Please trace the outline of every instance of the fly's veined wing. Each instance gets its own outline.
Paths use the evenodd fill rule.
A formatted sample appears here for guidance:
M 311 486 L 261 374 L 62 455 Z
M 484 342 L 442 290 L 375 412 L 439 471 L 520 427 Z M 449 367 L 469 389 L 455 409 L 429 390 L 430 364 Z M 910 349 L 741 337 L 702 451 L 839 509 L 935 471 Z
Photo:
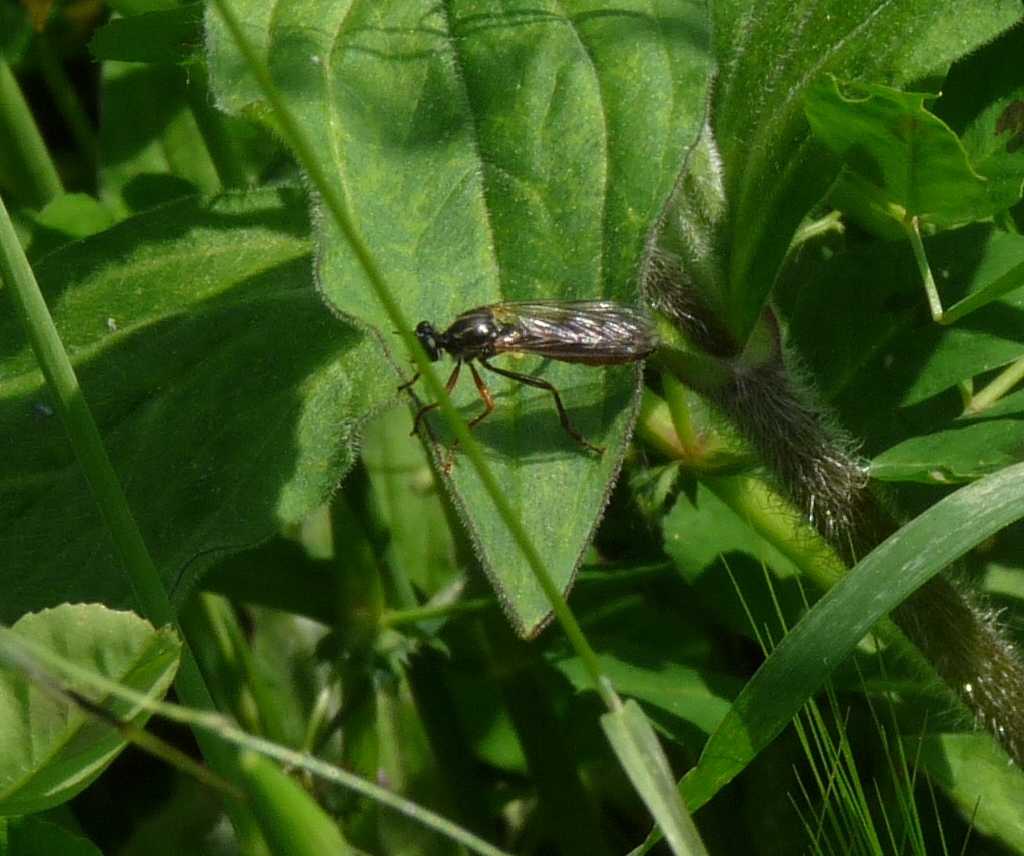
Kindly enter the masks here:
M 492 314 L 505 328 L 495 343 L 497 352 L 518 352 L 534 354 L 561 361 L 602 365 L 637 361 L 649 355 L 657 347 L 657 336 L 651 317 L 642 309 L 608 300 L 572 301 L 547 300 L 500 303 L 490 307 Z

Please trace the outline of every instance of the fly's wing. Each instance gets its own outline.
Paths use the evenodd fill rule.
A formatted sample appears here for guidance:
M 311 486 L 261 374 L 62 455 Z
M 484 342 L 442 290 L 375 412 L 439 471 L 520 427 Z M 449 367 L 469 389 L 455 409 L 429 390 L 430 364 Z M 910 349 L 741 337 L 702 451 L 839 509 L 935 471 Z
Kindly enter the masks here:
M 602 365 L 633 362 L 647 357 L 657 346 L 656 332 L 650 316 L 641 309 L 607 300 L 591 301 L 565 301 L 551 300 L 500 303 L 489 308 L 503 329 L 494 344 L 496 352 L 516 352 L 534 354 L 559 361 Z

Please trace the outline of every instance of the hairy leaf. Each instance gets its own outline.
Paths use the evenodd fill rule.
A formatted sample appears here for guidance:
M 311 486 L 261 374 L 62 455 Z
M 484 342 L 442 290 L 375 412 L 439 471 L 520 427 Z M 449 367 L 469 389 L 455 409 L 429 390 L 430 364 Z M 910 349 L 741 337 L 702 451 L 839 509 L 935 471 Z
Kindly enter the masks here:
M 297 192 L 270 192 L 224 197 L 210 204 L 191 199 L 167 205 L 48 256 L 36 272 L 142 532 L 168 588 L 177 599 L 217 554 L 250 546 L 299 521 L 327 498 L 351 463 L 351 442 L 365 416 L 396 396 L 391 381 L 365 368 L 373 352 L 364 338 L 326 313 L 309 280 L 310 259 L 305 206 Z M 0 543 L 3 547 L 1 620 L 13 620 L 24 612 L 72 599 L 127 604 L 128 584 L 60 424 L 48 404 L 46 388 L 14 317 L 0 316 L 0 432 L 18 441 L 18 454 L 0 458 Z
M 408 318 L 445 327 L 461 312 L 484 303 L 528 298 L 614 298 L 636 303 L 635 271 L 649 226 L 658 213 L 701 118 L 709 61 L 703 6 L 699 2 L 545 3 L 522 8 L 465 2 L 439 6 L 425 0 L 356 0 L 348 4 L 307 1 L 270 6 L 251 0 L 233 3 L 249 36 L 333 180 L 342 187 L 353 218 Z M 568 586 L 602 508 L 633 418 L 639 376 L 632 367 L 600 368 L 534 360 L 508 367 L 540 374 L 561 391 L 573 423 L 591 441 L 609 449 L 601 458 L 584 451 L 561 429 L 549 394 L 484 372 L 499 407 L 476 433 L 494 473 L 562 587 Z M 505 525 L 494 512 L 474 470 L 457 458 L 448 485 L 489 576 L 521 634 L 537 632 L 549 607 Z M 316 211 L 317 276 L 324 297 L 337 311 L 381 332 L 377 371 L 397 384 L 410 374 L 391 328 L 347 242 L 324 212 Z M 222 107 L 263 117 L 264 100 L 216 14 L 210 12 L 207 30 L 211 83 Z M 468 419 L 483 408 L 468 377 L 454 393 Z M 430 419 L 431 433 L 451 442 L 436 420 Z

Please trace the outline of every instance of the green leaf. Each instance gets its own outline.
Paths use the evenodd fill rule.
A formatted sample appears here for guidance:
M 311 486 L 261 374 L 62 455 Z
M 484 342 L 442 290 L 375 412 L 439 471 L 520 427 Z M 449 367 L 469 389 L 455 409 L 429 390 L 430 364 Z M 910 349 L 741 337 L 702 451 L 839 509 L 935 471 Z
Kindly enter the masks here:
M 198 126 L 188 104 L 186 71 L 178 66 L 104 62 L 102 72 L 103 121 L 100 127 L 100 198 L 120 218 L 199 191 L 212 192 L 220 190 L 220 183 Z
M 199 50 L 202 44 L 202 31 L 203 3 L 191 3 L 186 5 L 111 20 L 95 32 L 89 43 L 90 52 L 99 60 L 114 60 L 138 63 L 182 63 Z
M 35 817 L 23 817 L 9 822 L 6 831 L 6 841 L 4 841 L 4 833 L 0 830 L 0 853 L 11 856 L 53 856 L 57 854 L 64 856 L 102 856 L 101 851 L 87 839 L 73 833 L 54 823 Z
M 786 3 L 733 2 L 713 3 L 714 54 L 719 69 L 703 156 L 690 159 L 681 184 L 683 189 L 667 212 L 668 249 L 680 257 L 685 271 L 708 296 L 739 343 L 746 340 L 777 277 L 796 228 L 833 181 L 838 167 L 830 153 L 810 137 L 802 106 L 806 87 L 826 73 L 900 85 L 959 57 L 1016 23 L 1022 15 L 1017 0 L 995 0 L 965 17 L 957 0 L 906 0 L 900 3 L 876 0 L 854 4 L 841 0 L 798 0 Z
M 343 188 L 355 221 L 409 319 L 445 325 L 471 307 L 511 299 L 607 297 L 636 302 L 633 279 L 647 230 L 669 192 L 679 163 L 703 116 L 703 94 L 709 67 L 702 3 L 632 1 L 603 9 L 588 3 L 549 4 L 516 12 L 461 2 L 445 8 L 429 2 L 357 0 L 346 7 L 309 0 L 274 7 L 251 0 L 233 3 L 279 89 L 323 158 L 329 175 Z M 601 459 L 584 453 L 560 428 L 549 394 L 489 376 L 499 409 L 477 432 L 491 467 L 562 588 L 569 585 L 616 473 L 634 413 L 639 376 L 633 367 L 602 368 L 553 363 L 540 367 L 543 377 L 560 389 L 573 422 L 587 438 L 610 449 Z M 449 486 L 487 573 L 521 634 L 535 633 L 547 618 L 549 606 L 518 548 L 470 467 L 457 460 Z M 334 231 L 333 221 L 317 212 L 317 272 L 323 294 L 337 311 L 379 331 L 388 351 L 397 341 L 345 239 Z M 216 14 L 206 20 L 211 87 L 226 110 L 261 115 L 267 108 Z M 396 386 L 406 376 L 405 355 L 379 353 L 377 373 L 390 372 Z M 456 389 L 456 402 L 469 418 L 482 408 L 471 382 Z M 432 431 L 447 436 L 431 418 Z
M 895 220 L 914 215 L 924 222 L 945 226 L 982 220 L 1015 204 L 1021 197 L 1022 177 L 999 181 L 980 175 L 972 166 L 956 134 L 937 117 L 924 108 L 924 101 L 938 97 L 922 93 L 902 92 L 885 86 L 842 81 L 832 77 L 813 85 L 805 95 L 805 110 L 814 134 L 838 154 L 866 185 L 872 187 L 880 203 L 892 206 Z
M 83 238 L 102 231 L 111 226 L 114 218 L 108 208 L 88 194 L 71 193 L 58 196 L 32 217 L 32 229 L 27 254 L 30 258 L 37 258 L 70 241 Z
M 688 806 L 695 811 L 744 769 L 757 754 L 783 730 L 804 703 L 879 620 L 933 576 L 983 540 L 1024 516 L 1024 465 L 1018 465 L 974 483 L 941 500 L 876 548 L 818 601 L 805 617 L 783 638 L 742 691 L 724 721 L 707 743 L 698 765 L 683 779 L 682 788 Z
M 655 576 L 639 578 L 632 576 L 638 569 L 624 567 L 605 573 L 588 569 L 574 597 L 574 609 L 600 662 L 601 670 L 619 693 L 639 699 L 663 727 L 663 732 L 695 752 L 718 724 L 741 687 L 741 680 L 728 672 L 728 666 L 715 645 L 709 641 L 709 626 L 717 628 L 717 615 L 709 615 L 700 595 L 668 567 Z M 593 684 L 582 661 L 566 646 L 556 645 L 548 657 L 553 666 L 564 675 L 578 692 L 589 692 Z
M 355 852 L 345 840 L 335 822 L 317 803 L 313 796 L 273 761 L 251 752 L 244 752 L 240 758 L 239 771 L 241 781 L 256 819 L 272 852 L 300 856 L 321 856 L 328 853 L 343 856 Z
M 753 636 L 752 615 L 756 628 L 777 627 L 779 605 L 794 622 L 806 604 L 797 582 L 801 575 L 796 566 L 773 545 L 754 532 L 748 524 L 703 484 L 698 483 L 692 493 L 680 494 L 670 513 L 663 518 L 662 527 L 665 549 L 682 575 L 692 586 L 704 610 L 735 632 L 747 637 Z M 766 582 L 766 569 L 773 575 L 771 587 Z
M 365 339 L 326 313 L 309 282 L 309 247 L 304 206 L 299 194 L 282 190 L 222 197 L 211 204 L 187 199 L 131 219 L 106 232 L 50 255 L 36 272 L 151 553 L 174 599 L 179 602 L 198 575 L 220 554 L 253 545 L 305 516 L 327 498 L 352 462 L 351 445 L 365 415 L 395 398 L 392 382 L 372 370 L 374 350 Z M 67 600 L 100 600 L 113 606 L 128 603 L 127 582 L 58 421 L 53 418 L 34 359 L 10 314 L 0 317 L 0 433 L 18 439 L 19 454 L 4 456 L 0 465 L 0 538 L 6 558 L 0 572 L 0 618 L 12 620 L 23 612 Z
M 1024 288 L 1024 261 L 1000 275 L 991 277 L 983 286 L 954 304 L 943 312 L 943 324 L 951 324 L 981 307 L 1012 292 Z M 1007 243 L 1017 244 L 1013 249 L 1018 250 L 1023 246 L 1019 238 L 1015 239 L 1007 234 Z
M 812 372 L 820 395 L 838 409 L 844 425 L 865 440 L 868 453 L 876 454 L 908 438 L 944 429 L 963 406 L 958 395 L 948 402 L 928 400 L 965 380 L 1000 367 L 1024 355 L 1024 287 L 1008 292 L 950 328 L 931 323 L 910 249 L 904 244 L 875 244 L 868 248 L 836 253 L 806 253 L 787 275 L 777 297 L 788 322 L 788 339 Z M 986 290 L 1024 262 L 1024 238 L 976 224 L 924 240 L 945 303 L 951 304 Z
M 927 734 L 923 739 L 906 739 L 906 756 L 916 759 L 920 767 L 952 800 L 972 827 L 983 835 L 991 837 L 1017 852 L 1024 852 L 1024 826 L 1021 822 L 1020 808 L 1024 801 L 1024 775 L 1018 766 L 1006 763 L 1006 756 L 990 735 L 982 733 Z
M 635 663 L 617 656 L 602 653 L 598 658 L 602 672 L 612 683 L 618 692 L 644 702 L 694 726 L 706 735 L 712 733 L 727 713 L 731 701 L 743 684 L 737 677 L 724 674 L 717 674 L 683 664 L 662 660 L 654 664 L 645 662 L 640 657 Z M 590 689 L 592 684 L 581 661 L 574 657 L 557 661 L 555 665 L 580 693 Z
M 674 854 L 707 854 L 698 831 L 681 800 L 666 758 L 652 727 L 635 701 L 628 699 L 620 710 L 602 715 L 601 724 L 621 764 L 658 824 Z
M 89 784 L 126 745 L 119 733 L 72 703 L 55 699 L 38 688 L 17 670 L 0 672 L 0 817 L 33 813 L 65 802 Z M 171 684 L 178 662 L 180 643 L 171 629 L 154 630 L 152 626 L 131 613 L 115 612 L 97 604 L 65 605 L 24 616 L 11 628 L 14 634 L 53 650 L 65 658 L 153 698 L 160 698 Z M 141 726 L 148 718 L 147 712 L 112 698 L 98 698 L 89 689 L 82 692 L 116 716 Z
M 943 95 L 936 105 L 936 111 L 958 132 L 972 162 L 980 174 L 1000 180 L 1024 179 L 1024 149 L 1019 105 L 1024 97 L 1024 78 L 1016 61 L 1024 47 L 1024 32 L 1018 26 L 953 68 L 943 88 Z
M 958 419 L 945 430 L 908 439 L 875 457 L 871 466 L 872 478 L 889 481 L 914 481 L 943 484 L 973 480 L 1024 460 L 1024 390 L 1008 397 L 980 415 Z

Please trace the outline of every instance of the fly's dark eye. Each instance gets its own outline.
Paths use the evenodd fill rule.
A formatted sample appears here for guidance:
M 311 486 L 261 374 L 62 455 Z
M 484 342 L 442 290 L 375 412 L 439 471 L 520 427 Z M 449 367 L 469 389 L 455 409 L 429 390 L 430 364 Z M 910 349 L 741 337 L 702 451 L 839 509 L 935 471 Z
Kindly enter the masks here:
M 440 357 L 440 346 L 437 338 L 437 334 L 431 323 L 423 320 L 415 327 L 415 334 L 432 362 L 437 361 Z

